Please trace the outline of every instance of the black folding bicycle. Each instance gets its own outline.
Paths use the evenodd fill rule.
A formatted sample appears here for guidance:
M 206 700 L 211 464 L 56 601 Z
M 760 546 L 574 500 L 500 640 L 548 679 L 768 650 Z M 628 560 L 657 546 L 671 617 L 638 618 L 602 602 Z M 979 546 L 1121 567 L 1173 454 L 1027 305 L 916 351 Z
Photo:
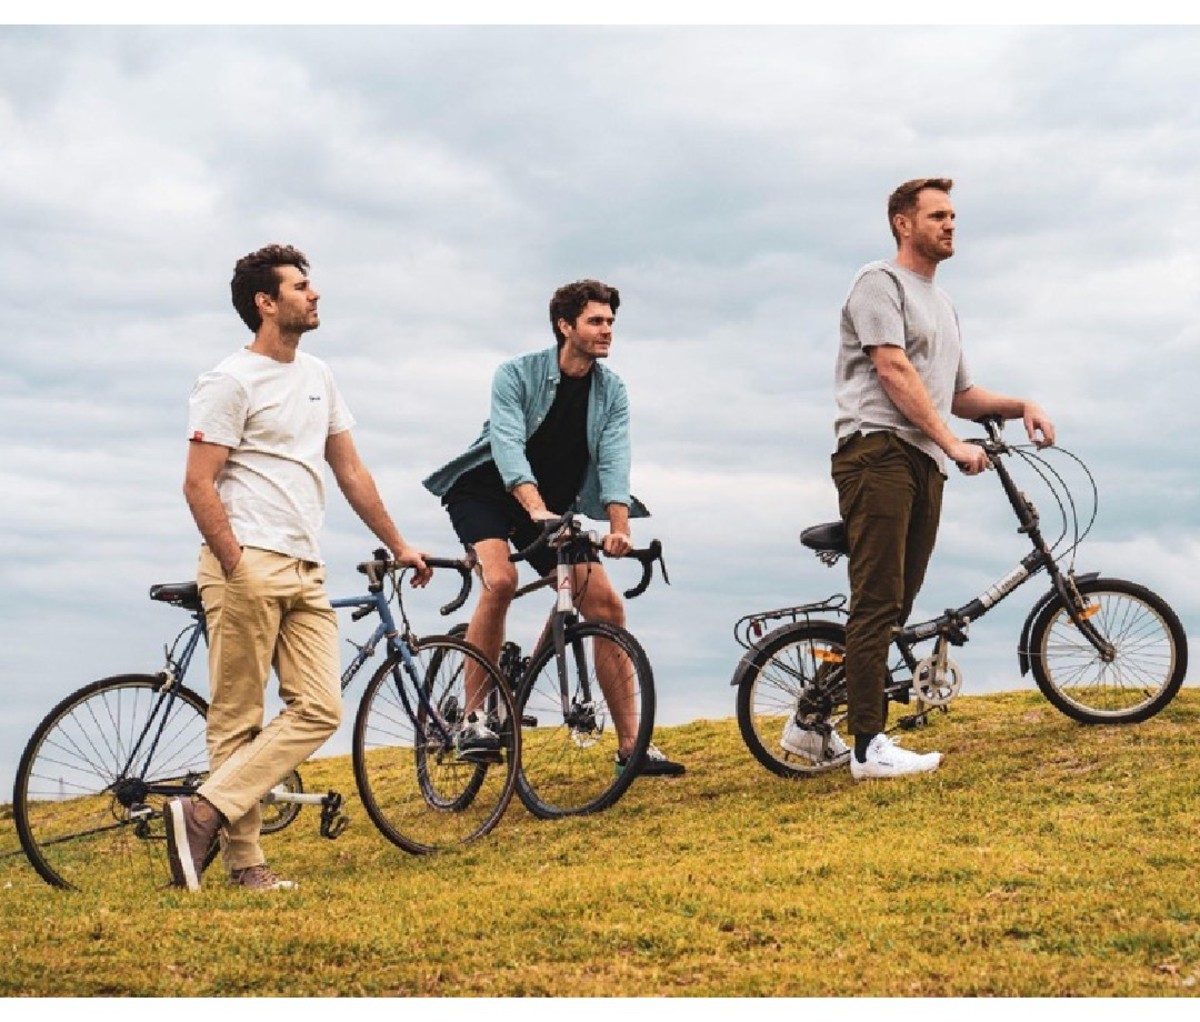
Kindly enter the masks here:
M 893 726 L 907 729 L 926 723 L 931 708 L 946 708 L 960 691 L 964 674 L 949 656 L 950 647 L 966 644 L 969 626 L 1039 572 L 1049 576 L 1050 587 L 1033 606 L 1021 629 L 1017 657 L 1022 676 L 1030 672 L 1045 698 L 1065 715 L 1084 724 L 1126 724 L 1144 721 L 1161 711 L 1176 695 L 1187 673 L 1187 636 L 1175 612 L 1160 596 L 1136 582 L 1074 571 L 1074 554 L 1094 522 L 1097 506 L 1095 482 L 1080 458 L 1060 448 L 1051 448 L 1081 466 L 1092 487 L 1092 511 L 1083 529 L 1071 490 L 1046 457 L 1027 445 L 1009 445 L 1001 438 L 1002 421 L 995 416 L 978 420 L 989 436 L 971 441 L 982 445 L 1032 550 L 1015 567 L 976 598 L 933 619 L 898 627 L 892 638 L 897 656 L 885 685 L 887 700 L 911 707 Z M 815 773 L 845 765 L 852 740 L 844 730 L 847 709 L 844 670 L 846 598 L 838 594 L 823 601 L 746 615 L 735 624 L 735 638 L 746 650 L 730 681 L 737 689 L 737 718 L 741 734 L 753 756 L 769 770 L 785 778 Z M 1016 456 L 1037 473 L 1057 500 L 1063 529 L 1052 544 L 1043 538 L 1038 510 L 1016 484 L 1003 459 Z M 801 542 L 829 566 L 849 552 L 842 521 L 809 527 L 801 535 Z M 806 745 L 814 756 L 795 755 L 782 747 L 780 737 L 789 721 L 812 735 Z M 932 639 L 930 654 L 918 659 L 914 648 Z

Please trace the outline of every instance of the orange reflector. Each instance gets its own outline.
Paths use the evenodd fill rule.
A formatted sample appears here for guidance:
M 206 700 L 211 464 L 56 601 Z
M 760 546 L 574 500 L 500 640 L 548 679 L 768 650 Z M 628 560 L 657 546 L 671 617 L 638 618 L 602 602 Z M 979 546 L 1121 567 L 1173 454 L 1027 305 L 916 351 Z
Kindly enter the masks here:
M 843 654 L 835 650 L 829 649 L 814 649 L 814 655 L 815 659 L 822 662 L 839 664 L 843 662 L 844 658 Z

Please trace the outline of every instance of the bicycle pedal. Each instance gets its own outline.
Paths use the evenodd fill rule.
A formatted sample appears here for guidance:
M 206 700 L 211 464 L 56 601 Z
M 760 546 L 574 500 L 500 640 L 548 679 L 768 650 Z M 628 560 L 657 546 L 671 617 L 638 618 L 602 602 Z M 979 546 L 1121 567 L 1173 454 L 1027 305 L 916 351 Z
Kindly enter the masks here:
M 334 791 L 330 791 L 322 798 L 319 831 L 322 836 L 331 840 L 336 839 L 346 828 L 349 824 L 349 818 L 340 812 L 341 807 L 344 801 L 343 796 Z
M 342 814 L 339 814 L 326 820 L 323 816 L 320 827 L 320 832 L 322 836 L 333 841 L 340 836 L 350 824 L 350 818 Z
M 917 728 L 926 726 L 928 722 L 926 713 L 918 713 L 899 718 L 897 722 L 898 726 L 904 730 L 912 730 Z

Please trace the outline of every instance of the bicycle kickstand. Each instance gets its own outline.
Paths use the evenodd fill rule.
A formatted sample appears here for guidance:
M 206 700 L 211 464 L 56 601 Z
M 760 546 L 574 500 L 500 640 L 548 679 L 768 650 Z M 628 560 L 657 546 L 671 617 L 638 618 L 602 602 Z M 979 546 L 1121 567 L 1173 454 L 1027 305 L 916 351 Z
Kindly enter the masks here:
M 339 793 L 330 790 L 323 798 L 321 802 L 320 832 L 322 836 L 331 840 L 335 839 L 341 835 L 349 824 L 349 818 L 340 812 L 344 799 Z

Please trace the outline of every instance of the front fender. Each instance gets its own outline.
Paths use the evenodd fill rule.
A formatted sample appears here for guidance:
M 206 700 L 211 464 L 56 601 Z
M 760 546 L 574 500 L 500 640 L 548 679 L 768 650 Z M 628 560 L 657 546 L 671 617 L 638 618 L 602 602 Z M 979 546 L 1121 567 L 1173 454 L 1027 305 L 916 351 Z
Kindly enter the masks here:
M 1030 669 L 1029 637 L 1034 624 L 1045 608 L 1054 600 L 1059 598 L 1059 592 L 1052 586 L 1050 590 L 1043 594 L 1035 604 L 1029 613 L 1022 627 L 1018 647 L 1018 657 L 1021 676 L 1025 676 Z M 1075 583 L 1086 583 L 1099 577 L 1099 572 L 1090 572 L 1075 576 Z

